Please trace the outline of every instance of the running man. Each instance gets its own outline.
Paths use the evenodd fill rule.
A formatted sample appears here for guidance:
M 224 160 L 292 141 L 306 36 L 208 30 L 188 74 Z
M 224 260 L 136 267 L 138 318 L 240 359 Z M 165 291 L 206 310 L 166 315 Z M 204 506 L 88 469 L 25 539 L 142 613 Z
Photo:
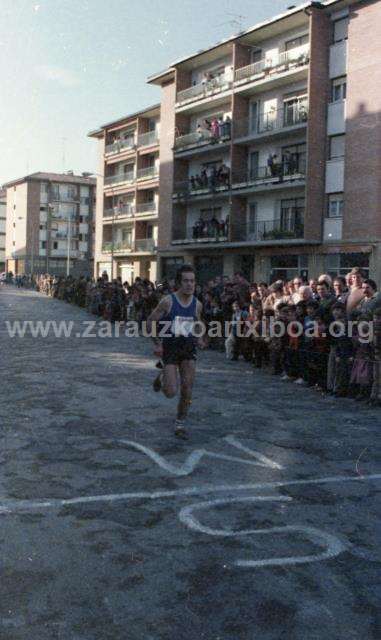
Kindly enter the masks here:
M 172 398 L 176 396 L 178 391 L 178 376 L 180 379 L 180 394 L 175 425 L 175 435 L 184 439 L 188 439 L 185 422 L 191 402 L 196 363 L 196 352 L 197 342 L 201 348 L 203 344 L 194 335 L 195 323 L 201 320 L 202 305 L 194 295 L 195 287 L 195 272 L 191 266 L 183 265 L 178 271 L 176 277 L 177 291 L 163 298 L 147 320 L 147 327 L 150 332 L 154 329 L 155 355 L 162 359 L 163 369 L 154 381 L 153 387 L 158 393 L 161 389 L 167 398 Z M 158 338 L 160 328 L 166 337 Z

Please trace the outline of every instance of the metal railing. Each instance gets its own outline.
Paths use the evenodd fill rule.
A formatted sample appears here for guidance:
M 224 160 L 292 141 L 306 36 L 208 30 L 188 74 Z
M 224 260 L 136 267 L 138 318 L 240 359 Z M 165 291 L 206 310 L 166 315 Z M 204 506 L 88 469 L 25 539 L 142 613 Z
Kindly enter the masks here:
M 129 204 L 125 204 L 123 205 L 118 205 L 112 208 L 105 209 L 103 215 L 103 217 L 114 217 L 129 216 L 133 216 L 135 212 L 135 208 L 133 205 Z
M 156 243 L 154 239 L 152 238 L 147 238 L 143 239 L 136 239 L 135 242 L 135 251 L 140 252 L 152 252 L 156 251 Z
M 293 108 L 285 106 L 282 108 L 270 110 L 260 114 L 256 120 L 249 117 L 234 121 L 233 128 L 234 138 L 253 136 L 280 131 L 286 128 L 306 123 L 308 119 L 308 105 L 300 105 Z
M 179 103 L 185 102 L 206 97 L 230 88 L 232 83 L 225 74 L 217 77 L 194 85 L 177 93 L 176 102 Z
M 277 240 L 286 240 L 303 239 L 304 235 L 304 225 L 303 216 L 304 212 L 301 211 L 290 216 L 281 217 L 270 220 L 262 221 L 258 221 L 252 224 L 236 224 L 232 223 L 231 228 L 231 236 L 234 241 L 244 241 L 263 242 Z
M 156 212 L 157 210 L 157 206 L 156 202 L 152 201 L 153 202 L 149 201 L 151 202 L 139 203 L 136 207 L 136 213 L 143 213 Z
M 158 168 L 155 166 L 149 166 L 151 167 L 142 168 L 137 170 L 137 177 L 138 181 L 140 179 L 153 178 L 158 176 Z
M 137 145 L 138 147 L 147 146 L 153 145 L 158 143 L 159 139 L 157 130 L 154 130 L 138 135 L 137 140 Z
M 251 184 L 259 183 L 263 184 L 275 182 L 282 182 L 293 181 L 297 179 L 304 179 L 305 175 L 305 165 L 303 161 L 294 158 L 289 161 L 282 163 L 274 164 L 271 166 L 263 166 L 250 169 L 235 173 L 232 178 L 232 189 Z
M 63 202 L 68 203 L 75 202 L 75 203 L 79 202 L 79 195 L 78 193 L 66 194 L 61 194 L 56 192 L 52 192 L 51 196 L 51 200 L 55 202 Z
M 109 176 L 104 177 L 104 183 L 105 185 L 121 183 L 128 182 L 133 182 L 135 179 L 135 172 L 130 172 L 126 173 L 120 173 Z
M 110 242 L 104 242 L 102 245 L 102 252 L 105 253 L 110 253 L 124 251 L 132 251 L 133 249 L 133 245 L 131 241 L 122 241 L 114 242 L 108 241 Z
M 204 194 L 227 191 L 230 187 L 229 176 L 225 176 L 224 180 L 219 180 L 212 178 L 208 178 L 206 181 L 198 183 L 196 179 L 192 180 L 183 181 L 175 183 L 173 194 L 176 197 L 190 197 Z
M 135 137 L 136 136 L 132 136 L 124 139 L 119 139 L 110 144 L 105 146 L 105 154 L 115 154 L 120 152 L 125 149 L 132 149 L 136 146 Z
M 213 135 L 210 130 L 203 130 L 199 132 L 194 132 L 178 136 L 175 140 L 174 149 L 178 151 L 188 147 L 193 147 L 204 146 L 230 140 L 231 134 L 231 128 L 230 123 L 222 124 L 220 135 Z
M 309 42 L 293 49 L 277 54 L 272 57 L 265 58 L 257 62 L 247 65 L 236 70 L 234 76 L 235 82 L 240 82 L 248 80 L 257 75 L 262 75 L 270 72 L 279 67 L 283 67 L 289 65 L 294 65 L 299 66 L 307 64 L 309 61 Z

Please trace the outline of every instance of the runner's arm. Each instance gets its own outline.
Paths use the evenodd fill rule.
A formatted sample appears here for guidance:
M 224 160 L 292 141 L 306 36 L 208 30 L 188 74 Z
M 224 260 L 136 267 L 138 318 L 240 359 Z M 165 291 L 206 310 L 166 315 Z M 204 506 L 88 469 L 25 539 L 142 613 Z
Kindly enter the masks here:
M 164 317 L 168 314 L 171 308 L 172 301 L 170 296 L 165 296 L 159 303 L 157 306 L 147 318 L 147 328 L 148 332 L 154 334 L 151 336 L 155 345 L 161 344 L 161 340 L 157 336 L 158 333 L 157 328 L 157 323 Z

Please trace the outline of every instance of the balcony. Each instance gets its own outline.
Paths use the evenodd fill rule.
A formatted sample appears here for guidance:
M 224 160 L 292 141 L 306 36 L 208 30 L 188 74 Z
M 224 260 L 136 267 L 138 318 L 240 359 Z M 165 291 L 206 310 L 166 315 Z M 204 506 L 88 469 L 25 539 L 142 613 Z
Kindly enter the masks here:
M 276 54 L 272 57 L 265 58 L 259 61 L 240 68 L 235 71 L 234 79 L 236 86 L 257 80 L 270 79 L 275 75 L 289 71 L 308 64 L 309 60 L 309 43 L 284 52 Z
M 191 230 L 189 230 L 186 237 L 172 240 L 172 244 L 204 244 L 224 242 L 228 241 L 229 231 L 229 226 L 227 220 L 218 220 L 216 219 L 204 220 L 200 218 L 193 226 Z
M 192 176 L 190 180 L 175 183 L 174 187 L 173 198 L 178 199 L 206 196 L 213 194 L 217 194 L 225 192 L 230 189 L 230 171 L 223 174 L 209 177 L 205 176 Z
M 196 132 L 192 132 L 184 135 L 178 136 L 175 140 L 174 148 L 175 152 L 179 152 L 219 144 L 229 141 L 231 137 L 231 122 L 222 124 L 220 135 L 213 135 L 210 130 L 206 129 Z
M 267 166 L 258 167 L 253 170 L 246 170 L 241 173 L 236 173 L 233 177 L 232 189 L 237 190 L 250 188 L 265 190 L 272 187 L 299 186 L 302 182 L 304 185 L 305 175 L 305 169 L 304 162 L 300 162 L 296 159 L 292 159 L 282 164 L 276 164 L 271 167 Z
M 130 204 L 125 204 L 123 205 L 118 205 L 112 208 L 105 209 L 103 213 L 103 218 L 131 217 L 135 214 L 135 207 Z
M 254 228 L 250 229 L 247 229 L 246 240 L 251 240 L 255 242 L 262 242 L 303 239 L 304 235 L 304 228 L 303 215 L 300 213 L 294 213 L 290 216 L 287 216 L 271 220 L 263 221 L 259 221 L 254 224 Z
M 114 243 L 109 241 L 102 244 L 102 253 L 110 253 L 127 252 L 131 252 L 133 249 L 133 245 L 131 241 L 124 241 L 114 242 Z
M 156 130 L 154 130 L 138 135 L 137 140 L 137 146 L 139 147 L 150 146 L 158 144 L 159 140 L 158 133 Z
M 113 185 L 125 183 L 133 183 L 135 180 L 135 172 L 131 171 L 133 172 L 120 173 L 109 176 L 104 177 L 104 183 L 105 187 L 109 185 Z
M 105 146 L 105 155 L 113 155 L 119 153 L 126 150 L 130 150 L 134 149 L 136 145 L 135 140 L 135 136 L 133 136 L 123 139 L 117 139 L 112 143 Z
M 308 116 L 308 105 L 298 105 L 291 107 L 285 106 L 282 108 L 270 110 L 260 114 L 256 121 L 250 118 L 246 118 L 234 121 L 233 125 L 234 139 L 251 139 L 259 137 L 263 138 L 284 133 L 295 128 L 298 130 L 307 124 Z
M 152 238 L 146 238 L 144 239 L 136 239 L 135 242 L 135 251 L 138 252 L 147 252 L 152 253 L 156 251 L 156 243 L 154 239 Z
M 194 85 L 177 93 L 176 102 L 176 106 L 180 106 L 188 103 L 215 95 L 231 88 L 232 84 L 227 75 L 224 74 L 219 76 Z
M 56 192 L 52 192 L 51 196 L 51 200 L 54 202 L 73 203 L 78 203 L 80 199 L 79 194 L 77 193 L 61 194 Z
M 157 211 L 157 203 L 153 201 L 151 202 L 152 201 L 148 202 L 140 203 L 136 206 L 136 214 L 152 213 L 156 213 Z
M 155 166 L 150 166 L 148 167 L 142 168 L 137 170 L 137 180 L 143 180 L 152 179 L 158 177 L 158 172 L 159 174 L 158 168 Z

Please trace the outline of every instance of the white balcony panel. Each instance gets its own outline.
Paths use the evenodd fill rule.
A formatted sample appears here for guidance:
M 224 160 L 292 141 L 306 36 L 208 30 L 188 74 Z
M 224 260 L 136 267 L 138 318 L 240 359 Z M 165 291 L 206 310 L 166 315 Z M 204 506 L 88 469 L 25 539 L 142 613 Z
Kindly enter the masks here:
M 342 218 L 325 218 L 324 223 L 324 240 L 342 240 Z
M 344 159 L 334 160 L 327 161 L 326 170 L 326 193 L 339 193 L 344 191 Z
M 80 252 L 87 252 L 88 248 L 88 243 L 86 242 L 79 242 L 79 247 L 78 247 Z
M 330 103 L 328 106 L 328 110 L 327 133 L 329 136 L 341 134 L 345 133 L 346 126 L 345 124 L 346 100 L 341 100 L 341 101 Z
M 347 71 L 347 40 L 345 40 L 332 45 L 331 45 L 330 49 L 329 70 L 330 78 L 335 78 L 346 75 Z
M 87 223 L 80 223 L 79 226 L 79 233 L 87 234 L 89 228 Z
M 47 238 L 47 234 L 46 230 L 40 230 L 39 233 L 39 237 L 40 241 L 45 241 Z

